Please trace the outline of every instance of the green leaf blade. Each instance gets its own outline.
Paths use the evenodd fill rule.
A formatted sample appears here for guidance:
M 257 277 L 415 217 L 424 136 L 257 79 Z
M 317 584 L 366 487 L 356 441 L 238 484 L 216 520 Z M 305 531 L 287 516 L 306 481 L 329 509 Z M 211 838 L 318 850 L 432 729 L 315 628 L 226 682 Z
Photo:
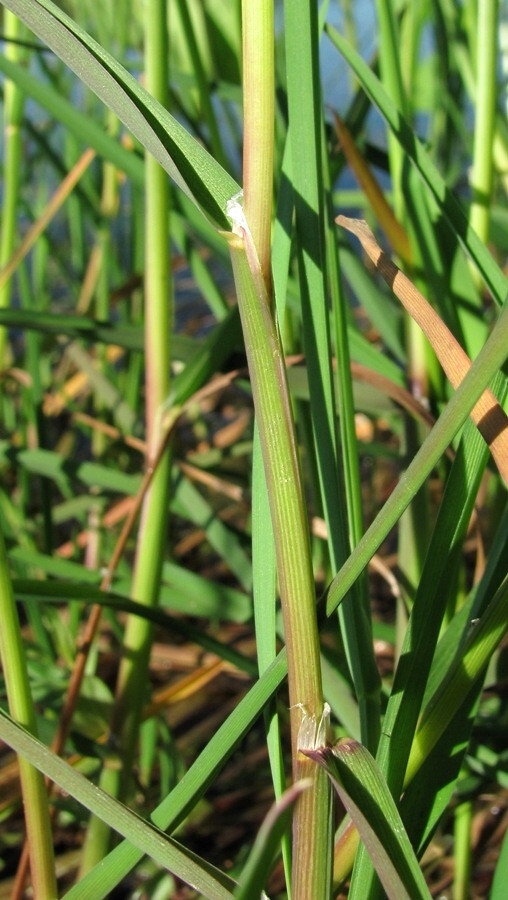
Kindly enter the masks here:
M 348 738 L 340 741 L 332 748 L 324 748 L 304 752 L 324 767 L 332 781 L 339 796 L 354 822 L 367 849 L 388 897 L 394 900 L 428 900 L 430 895 L 417 860 L 394 801 L 380 770 L 373 758 L 363 746 L 354 740 Z
M 48 0 L 5 0 L 4 5 L 11 10 L 73 70 L 80 78 L 118 117 L 169 174 L 175 182 L 203 211 L 217 227 L 227 228 L 229 224 L 225 212 L 227 202 L 240 188 L 235 181 L 160 103 L 150 96 L 119 63 L 71 19 Z

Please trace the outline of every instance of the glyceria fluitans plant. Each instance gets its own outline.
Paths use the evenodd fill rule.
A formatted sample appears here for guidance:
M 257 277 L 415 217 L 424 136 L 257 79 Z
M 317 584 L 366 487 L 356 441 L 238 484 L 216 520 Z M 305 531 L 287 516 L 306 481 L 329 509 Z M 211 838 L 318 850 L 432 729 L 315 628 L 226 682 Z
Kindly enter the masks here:
M 26 822 L 29 836 L 41 828 L 31 873 L 39 896 L 56 895 L 47 803 L 40 772 L 55 782 L 60 834 L 67 820 L 86 831 L 77 803 L 90 813 L 78 878 L 70 874 L 60 892 L 70 900 L 106 897 L 137 868 L 149 894 L 171 896 L 185 883 L 205 897 L 333 897 L 347 880 L 351 897 L 427 897 L 430 874 L 418 862 L 439 828 L 456 834 L 455 885 L 463 891 L 473 866 L 467 824 L 484 784 L 505 778 L 498 740 L 503 701 L 494 690 L 482 698 L 485 671 L 495 689 L 500 644 L 506 632 L 506 345 L 506 277 L 486 246 L 488 221 L 476 219 L 475 202 L 493 194 L 491 240 L 501 257 L 503 184 L 495 178 L 494 161 L 508 145 L 504 123 L 493 115 L 497 85 L 491 57 L 499 22 L 497 3 L 376 4 L 381 34 L 371 66 L 356 51 L 351 4 L 225 0 L 144 4 L 65 5 L 75 21 L 49 0 L 5 0 L 4 7 L 32 30 L 25 67 L 10 54 L 0 58 L 0 71 L 65 131 L 66 142 L 17 115 L 36 152 L 64 181 L 17 254 L 5 253 L 23 303 L 0 309 L 0 326 L 13 326 L 15 366 L 5 372 L 0 462 L 8 476 L 0 507 L 9 563 L 2 563 L 1 651 L 10 713 L 0 712 L 0 736 L 17 752 L 37 786 Z M 251 746 L 261 743 L 264 720 L 276 803 L 260 827 L 223 853 L 196 840 L 223 768 L 237 747 L 243 782 Z M 196 337 L 175 328 L 169 272 L 186 265 L 217 322 Z M 161 676 L 160 691 L 151 677 L 163 635 L 195 653 L 194 671 Z M 320 50 L 347 64 L 346 82 L 362 86 L 348 106 L 337 89 L 323 101 Z M 370 560 L 400 605 L 400 634 L 370 606 L 379 593 L 367 570 Z M 118 235 L 126 233 L 105 209 L 104 163 L 113 177 L 135 244 L 128 254 Z M 375 106 L 389 132 L 388 155 L 374 147 L 366 114 Z M 71 305 L 96 278 L 104 303 L 93 315 Z M 396 646 L 399 656 L 381 678 L 376 637 Z M 67 676 L 86 653 L 80 696 L 65 697 Z M 48 224 L 61 209 L 70 248 L 62 252 Z M 107 236 L 108 247 L 96 272 L 87 235 Z M 474 141 L 464 123 L 464 95 L 477 97 Z M 454 195 L 474 159 L 470 209 Z M 416 369 L 429 385 L 429 408 L 409 390 Z M 444 369 L 416 350 L 419 322 Z M 106 104 L 106 111 L 78 91 L 63 62 Z M 345 809 L 333 853 L 332 789 Z M 361 191 L 343 185 L 343 151 L 360 180 Z M 46 747 L 71 721 L 59 748 L 80 773 Z M 390 193 L 377 184 L 372 159 L 390 174 Z M 52 295 L 62 281 L 71 286 L 64 305 L 57 306 Z M 240 417 L 218 399 L 233 386 Z M 370 438 L 359 440 L 357 411 L 368 417 Z M 26 196 L 12 204 L 33 216 L 39 207 Z M 431 498 L 422 517 L 413 514 L 421 490 Z M 256 651 L 240 642 L 255 621 Z M 359 325 L 351 291 L 373 327 Z M 282 841 L 285 883 L 274 865 Z M 261 791 L 262 753 L 256 756 L 256 792 Z M 232 703 L 216 680 L 236 684 Z M 93 602 L 93 633 L 81 622 Z M 452 821 L 455 790 L 461 797 L 455 830 Z M 402 329 L 399 298 L 411 317 Z M 372 262 L 358 257 L 356 234 Z M 167 449 L 168 435 L 177 434 L 175 454 Z M 127 128 L 104 129 L 116 117 Z M 483 32 L 490 50 L 475 46 Z

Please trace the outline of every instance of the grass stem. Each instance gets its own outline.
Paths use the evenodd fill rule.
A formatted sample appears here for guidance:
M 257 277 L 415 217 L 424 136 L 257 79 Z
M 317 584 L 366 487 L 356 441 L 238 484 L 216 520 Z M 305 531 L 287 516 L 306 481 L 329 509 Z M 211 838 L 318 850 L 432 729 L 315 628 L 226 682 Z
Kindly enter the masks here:
M 472 168 L 471 173 L 472 199 L 470 211 L 470 224 L 484 243 L 488 243 L 494 170 L 493 163 L 493 148 L 496 123 L 497 101 L 497 68 L 498 0 L 483 0 L 477 4 L 476 67 L 477 71 L 475 107 L 475 124 Z
M 2 210 L 0 236 L 0 271 L 7 265 L 13 253 L 16 241 L 18 197 L 21 180 L 22 137 L 21 128 L 24 106 L 24 95 L 17 84 L 6 78 L 3 89 L 4 99 L 3 122 L 4 128 Z M 18 42 L 27 36 L 28 30 L 11 11 L 4 11 L 3 30 L 6 41 L 5 52 L 6 58 L 15 63 L 22 63 L 26 58 L 27 50 Z M 10 306 L 12 283 L 9 279 L 0 286 L 0 309 Z M 7 344 L 7 334 L 5 328 L 0 327 L 0 369 L 6 365 L 5 355 Z
M 169 343 L 173 318 L 170 281 L 169 235 L 169 187 L 167 174 L 148 153 L 145 161 L 146 177 L 145 239 L 145 331 L 147 466 L 153 465 L 163 435 L 161 411 L 169 393 L 170 351 Z M 139 734 L 142 707 L 146 699 L 146 685 L 153 626 L 149 621 L 131 615 L 127 621 L 124 634 L 123 657 L 119 669 L 111 728 L 116 743 L 121 749 L 121 763 L 113 758 L 104 771 L 102 786 L 116 796 L 127 796 L 132 787 L 131 772 Z M 171 463 L 170 453 L 167 449 L 158 465 L 143 503 L 132 587 L 132 597 L 150 606 L 157 605 L 167 525 Z M 145 13 L 145 30 L 146 87 L 165 106 L 168 100 L 167 45 L 168 26 L 165 0 L 148 0 Z M 92 820 L 83 872 L 87 870 L 106 853 L 110 831 L 101 822 Z
M 3 535 L 0 530 L 0 619 L 2 624 L 0 630 L 0 655 L 6 686 L 10 713 L 13 719 L 33 734 L 37 736 L 37 725 L 27 672 L 27 662 L 13 593 Z M 19 770 L 24 807 L 33 892 L 37 900 L 55 900 L 57 893 L 53 848 L 53 842 L 48 803 L 48 797 L 42 774 L 20 756 Z

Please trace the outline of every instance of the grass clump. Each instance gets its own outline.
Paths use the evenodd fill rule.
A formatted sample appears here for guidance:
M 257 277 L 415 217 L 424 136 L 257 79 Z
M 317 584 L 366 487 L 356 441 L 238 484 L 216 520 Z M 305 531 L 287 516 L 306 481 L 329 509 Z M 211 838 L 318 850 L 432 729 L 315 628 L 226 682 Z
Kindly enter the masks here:
M 12 897 L 22 897 L 30 878 L 36 897 L 137 896 L 142 883 L 145 896 L 270 897 L 425 897 L 453 886 L 454 896 L 500 896 L 507 851 L 503 823 L 493 830 L 485 796 L 504 809 L 503 691 L 506 614 L 506 330 L 503 214 L 507 137 L 494 61 L 500 25 L 497 3 L 376 4 L 380 38 L 369 63 L 363 57 L 351 4 L 205 2 L 65 4 L 65 11 L 49 0 L 4 0 L 3 120 L 4 126 L 0 294 L 2 397 L 1 573 L 2 737 L 8 789 L 2 810 L 3 880 Z M 353 87 L 323 93 L 322 60 Z

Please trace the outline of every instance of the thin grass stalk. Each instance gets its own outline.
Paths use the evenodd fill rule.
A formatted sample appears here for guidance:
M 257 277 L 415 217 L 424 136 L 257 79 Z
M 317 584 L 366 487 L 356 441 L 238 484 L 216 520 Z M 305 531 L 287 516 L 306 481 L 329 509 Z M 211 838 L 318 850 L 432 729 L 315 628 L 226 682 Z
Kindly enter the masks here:
M 37 726 L 27 673 L 27 664 L 9 571 L 6 551 L 2 532 L 0 532 L 0 655 L 6 686 L 10 715 L 16 721 L 37 737 Z M 25 816 L 33 892 L 37 900 L 54 900 L 57 895 L 52 835 L 47 794 L 42 774 L 20 756 L 19 769 Z
M 146 156 L 145 267 L 145 349 L 147 410 L 146 414 L 148 466 L 155 460 L 163 435 L 160 411 L 169 394 L 170 382 L 170 341 L 173 323 L 173 306 L 170 274 L 169 235 L 169 186 L 167 174 L 151 156 Z M 170 455 L 168 451 L 159 464 L 143 507 L 141 529 L 137 551 L 133 590 L 133 596 L 150 605 L 156 605 L 166 536 L 170 465 Z M 168 26 L 165 0 L 149 0 L 146 6 L 145 20 L 146 26 L 146 85 L 151 94 L 166 106 L 168 101 Z M 144 697 L 143 685 L 132 695 L 126 691 L 126 682 L 133 678 L 139 682 L 142 671 L 128 663 L 129 654 L 140 652 L 144 663 L 150 650 L 150 630 L 139 640 L 139 620 L 129 619 L 126 630 L 126 655 L 121 668 L 116 697 L 123 697 L 123 704 L 137 708 L 135 712 L 131 709 L 126 721 L 122 713 L 124 737 L 131 733 L 129 719 L 137 723 Z M 130 748 L 126 758 L 133 752 L 137 729 L 137 725 L 129 740 Z
M 282 350 L 277 326 L 272 316 L 271 235 L 273 174 L 274 94 L 274 15 L 273 0 L 253 4 L 244 0 L 242 7 L 243 72 L 244 86 L 244 213 L 238 206 L 232 210 L 240 216 L 233 226 L 238 236 L 230 239 L 230 249 L 251 378 L 273 526 L 287 652 L 294 779 L 309 777 L 312 785 L 302 796 L 296 808 L 293 821 L 293 862 L 291 892 L 295 900 L 312 897 L 318 900 L 329 896 L 331 877 L 331 792 L 316 766 L 311 764 L 299 753 L 300 730 L 304 719 L 316 725 L 324 715 L 313 575 L 308 524 Z
M 0 533 L 0 599 L 1 609 L 0 650 L 10 709 L 13 717 L 36 735 L 37 728 L 26 668 L 26 662 L 8 569 L 3 537 Z M 25 808 L 25 819 L 33 888 L 37 897 L 55 897 L 56 891 L 52 835 L 47 793 L 41 774 L 24 760 L 20 759 L 19 766 L 22 792 Z M 4 84 L 4 141 L 3 196 L 0 247 L 0 270 L 3 271 L 12 258 L 16 241 L 18 202 L 22 155 L 22 140 L 21 129 L 24 107 L 24 95 L 14 82 L 6 80 Z M 4 11 L 4 33 L 6 40 L 5 57 L 15 63 L 21 64 L 27 59 L 27 50 L 17 43 L 28 36 L 27 28 L 9 11 Z M 2 279 L 0 286 L 0 308 L 9 307 L 12 293 L 11 277 Z M 7 330 L 0 327 L 0 369 L 7 363 Z M 28 344 L 34 349 L 34 339 Z M 49 531 L 45 532 L 49 541 Z M 43 479 L 43 497 L 45 484 Z
M 379 27 L 379 62 L 382 81 L 386 88 L 387 92 L 399 110 L 406 116 L 407 110 L 407 104 L 400 65 L 400 56 L 399 52 L 400 40 L 399 30 L 393 6 L 392 0 L 377 0 L 377 7 Z M 404 160 L 403 152 L 395 136 L 389 130 L 388 135 L 388 149 L 394 208 L 398 220 L 402 223 L 405 206 L 403 191 L 403 180 L 402 176 Z
M 2 210 L 0 236 L 0 272 L 9 261 L 14 250 L 16 240 L 18 200 L 21 170 L 22 150 L 21 125 L 24 107 L 24 94 L 13 81 L 6 79 L 4 83 L 4 92 L 3 103 L 4 107 L 3 122 L 4 129 Z M 3 30 L 6 43 L 4 52 L 7 59 L 15 63 L 21 63 L 27 58 L 27 51 L 16 42 L 27 37 L 28 32 L 26 28 L 14 14 L 4 10 Z M 8 307 L 10 303 L 13 282 L 9 281 L 0 286 L 0 309 Z M 7 330 L 0 326 L 0 370 L 6 365 Z
M 400 26 L 400 37 L 398 61 L 405 97 L 411 97 L 414 89 L 419 62 L 419 42 L 422 29 L 429 14 L 429 0 L 422 0 L 417 4 L 410 4 L 405 8 Z
M 260 0 L 259 4 L 242 0 L 242 48 L 243 70 L 244 123 L 243 174 L 244 211 L 256 249 L 268 297 L 272 295 L 271 254 L 271 236 L 273 180 L 275 102 L 274 33 L 274 13 L 273 0 Z
M 116 168 L 112 163 L 105 161 L 102 167 L 102 192 L 100 204 L 100 211 L 102 218 L 101 224 L 98 232 L 96 245 L 101 263 L 97 281 L 95 301 L 95 316 L 100 321 L 108 321 L 110 316 L 110 289 L 111 227 L 112 221 L 118 210 L 119 203 L 118 186 L 118 173 Z M 104 453 L 106 446 L 105 436 L 98 431 L 93 434 L 92 444 L 94 455 L 99 457 Z M 97 349 L 97 363 L 99 371 L 105 374 L 107 370 L 107 346 L 99 345 Z M 109 109 L 106 114 L 106 131 L 114 137 L 118 131 L 118 120 Z M 101 419 L 104 414 L 104 405 L 101 399 L 100 394 L 96 393 L 95 402 L 96 415 Z
M 29 414 L 37 447 L 46 447 L 47 421 L 43 413 L 43 405 L 44 391 L 42 374 L 44 361 L 41 336 L 34 331 L 26 334 L 26 366 L 31 378 L 31 387 L 30 392 L 31 408 Z M 39 241 L 34 257 L 32 270 L 35 282 L 33 290 L 30 286 L 28 272 L 23 265 L 19 271 L 19 286 L 23 307 L 33 310 L 35 306 L 34 295 L 38 297 L 44 296 L 45 264 L 47 260 L 47 247 Z M 43 530 L 42 548 L 46 554 L 51 555 L 53 548 L 53 535 L 52 506 L 53 486 L 50 479 L 40 477 L 40 496 Z M 39 620 L 39 628 L 44 632 L 41 613 L 29 613 L 33 625 Z
M 476 69 L 477 20 L 481 3 L 458 5 L 451 0 L 441 0 L 440 6 L 446 26 L 446 38 L 454 63 L 473 108 L 476 107 L 478 96 Z M 468 294 L 468 301 L 457 305 L 456 312 L 464 339 L 465 346 L 469 355 L 474 356 L 482 346 L 488 333 L 487 323 L 483 317 L 481 296 L 478 289 L 482 282 L 489 283 L 480 267 L 470 264 L 470 270 L 473 283 L 472 289 Z M 490 253 L 484 240 L 472 230 L 473 239 L 478 238 L 486 253 Z M 498 302 L 503 302 L 503 292 L 498 298 Z M 468 34 L 468 40 L 464 40 L 464 34 Z M 473 149 L 473 159 L 475 155 L 475 149 Z M 500 138 L 498 126 L 498 139 Z
M 313 447 L 322 505 L 328 531 L 328 545 L 332 568 L 338 569 L 349 553 L 348 508 L 345 504 L 341 466 L 348 467 L 350 458 L 341 461 L 336 411 L 335 381 L 332 369 L 332 336 L 328 306 L 328 280 L 337 291 L 338 277 L 328 256 L 324 230 L 325 218 L 325 187 L 323 174 L 324 158 L 323 143 L 324 127 L 320 92 L 318 49 L 319 34 L 317 10 L 308 3 L 286 3 L 286 61 L 288 86 L 289 136 L 292 153 L 292 180 L 295 198 L 295 212 L 304 344 L 308 368 Z M 356 587 L 339 611 L 340 628 L 361 712 L 363 740 L 371 747 L 376 747 L 379 731 L 379 711 L 376 707 L 379 679 L 373 661 L 369 615 L 365 606 L 357 602 Z M 335 236 L 330 240 L 331 260 L 336 257 Z M 347 365 L 341 356 L 339 378 Z M 343 474 L 345 479 L 354 478 L 354 473 Z M 349 370 L 344 378 L 350 379 Z
M 355 414 L 347 326 L 346 300 L 340 276 L 336 229 L 328 226 L 326 236 L 329 246 L 327 257 L 333 315 L 334 340 L 336 351 L 336 386 L 340 415 L 339 422 L 350 547 L 357 546 L 364 532 L 363 522 L 359 457 L 355 426 Z M 349 619 L 351 624 L 344 621 L 343 638 L 355 684 L 355 690 L 360 712 L 361 736 L 362 741 L 372 754 L 376 752 L 380 730 L 380 704 L 381 682 L 374 655 L 367 576 L 363 572 L 354 588 Z M 329 222 L 333 220 L 330 193 L 329 174 L 325 159 L 323 166 L 329 201 Z
M 497 105 L 497 67 L 498 63 L 497 44 L 498 20 L 498 0 L 480 0 L 477 4 L 477 42 L 475 116 L 474 142 L 471 181 L 473 195 L 469 217 L 470 223 L 484 243 L 488 244 L 493 180 L 493 151 Z
M 307 517 L 283 359 L 277 328 L 271 314 L 260 267 L 246 224 L 238 226 L 239 235 L 230 237 L 230 248 L 243 328 L 268 488 L 272 521 L 276 545 L 277 564 L 287 652 L 294 778 L 311 777 L 313 785 L 302 797 L 295 812 L 293 832 L 293 878 L 292 889 L 294 898 L 323 898 L 329 896 L 330 796 L 327 786 L 318 776 L 317 767 L 302 765 L 303 759 L 298 751 L 302 720 L 316 729 L 323 713 L 323 704 L 314 587 Z
M 323 510 L 328 530 L 330 552 L 334 558 L 332 565 L 338 566 L 347 554 L 347 530 L 342 501 L 343 497 L 338 470 L 338 444 L 336 404 L 332 366 L 332 347 L 328 307 L 326 262 L 324 185 L 322 174 L 322 143 L 323 120 L 320 90 L 318 49 L 319 37 L 317 8 L 300 0 L 285 5 L 286 35 L 286 64 L 288 87 L 289 136 L 292 159 L 292 182 L 295 206 L 295 219 L 300 301 L 302 313 L 302 332 L 308 371 L 315 459 Z
M 472 851 L 471 832 L 473 816 L 473 805 L 471 800 L 467 799 L 457 806 L 454 817 L 454 854 L 455 858 L 453 892 L 454 900 L 468 900 L 471 888 L 472 858 Z
M 392 0 L 378 0 L 377 4 L 380 30 L 380 68 L 383 82 L 391 98 L 405 117 L 409 115 L 409 101 L 404 86 L 399 49 L 401 42 L 400 30 Z M 399 559 L 402 560 L 404 580 L 410 589 L 405 592 L 406 600 L 412 602 L 421 571 L 423 559 L 423 547 L 426 541 L 428 513 L 426 493 L 424 488 L 416 496 L 402 517 L 399 528 Z M 415 234 L 408 215 L 407 194 L 414 192 L 415 196 L 420 187 L 395 135 L 388 131 L 388 147 L 394 210 L 397 220 Z M 412 390 L 419 399 L 428 395 L 428 350 L 425 339 L 410 317 L 404 316 L 404 325 L 407 353 L 407 376 Z M 410 420 L 405 425 L 406 458 L 410 459 L 417 449 L 419 438 L 417 425 Z M 411 36 L 410 43 L 417 54 L 416 21 L 409 9 L 404 13 L 411 18 L 405 29 Z M 397 633 L 399 638 L 403 633 L 406 622 L 406 610 L 399 599 L 397 606 Z M 417 250 L 417 241 L 411 240 L 411 251 Z
M 258 669 L 261 676 L 275 660 L 277 653 L 276 601 L 277 589 L 275 545 L 271 523 L 269 502 L 258 431 L 256 427 L 253 449 L 252 482 L 252 553 L 254 614 Z M 268 704 L 264 711 L 264 717 L 273 788 L 277 800 L 283 795 L 286 785 L 280 725 L 276 700 Z M 289 834 L 285 833 L 280 840 L 289 900 L 291 900 L 291 843 Z
M 169 394 L 170 340 L 173 315 L 171 296 L 169 246 L 169 187 L 167 174 L 148 153 L 146 159 L 145 255 L 145 327 L 147 466 L 153 465 L 162 437 L 162 417 L 160 413 Z M 123 654 L 118 675 L 111 727 L 112 736 L 119 750 L 119 757 L 107 764 L 100 784 L 115 796 L 124 797 L 132 787 L 132 767 L 139 735 L 142 708 L 145 701 L 153 625 L 132 615 L 127 621 L 124 637 Z M 167 526 L 171 461 L 168 449 L 157 467 L 143 504 L 132 588 L 132 597 L 149 606 L 157 605 Z M 145 33 L 146 87 L 159 101 L 167 105 L 168 26 L 165 0 L 148 0 L 145 13 Z M 89 831 L 83 871 L 87 870 L 106 853 L 109 842 L 110 830 L 95 818 Z

